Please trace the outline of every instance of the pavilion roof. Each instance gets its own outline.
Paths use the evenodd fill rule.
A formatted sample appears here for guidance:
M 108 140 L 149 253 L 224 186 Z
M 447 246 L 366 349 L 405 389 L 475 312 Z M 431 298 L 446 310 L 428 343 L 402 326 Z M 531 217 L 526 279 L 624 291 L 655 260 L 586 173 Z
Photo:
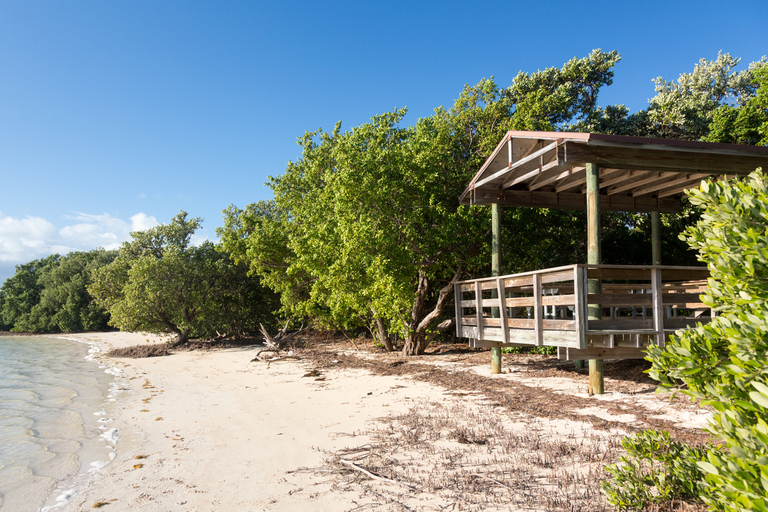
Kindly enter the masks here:
M 504 206 L 518 206 L 572 209 L 586 209 L 586 163 L 594 163 L 600 167 L 600 206 L 602 210 L 644 212 L 651 211 L 672 212 L 681 210 L 681 197 L 686 189 L 698 186 L 703 179 L 717 175 L 743 176 L 762 166 L 768 173 L 768 147 L 584 133 L 509 131 L 488 158 L 460 197 L 461 204 L 487 204 L 498 203 Z

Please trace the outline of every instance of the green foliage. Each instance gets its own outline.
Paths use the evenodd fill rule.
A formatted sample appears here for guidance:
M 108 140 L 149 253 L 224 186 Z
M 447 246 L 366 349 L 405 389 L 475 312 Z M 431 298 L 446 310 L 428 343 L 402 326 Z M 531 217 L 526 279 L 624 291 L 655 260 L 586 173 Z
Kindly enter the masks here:
M 554 131 L 569 123 L 578 122 L 585 122 L 592 118 L 596 111 L 598 92 L 603 85 L 612 85 L 613 75 L 613 68 L 620 60 L 620 55 L 615 51 L 607 53 L 597 48 L 588 57 L 571 59 L 560 69 L 552 67 L 533 73 L 520 72 L 514 79 L 512 86 L 507 91 L 515 105 L 515 113 L 511 129 L 520 130 L 531 130 Z
M 12 327 L 15 332 L 23 332 L 31 324 L 29 320 L 32 310 L 39 302 L 43 287 L 40 281 L 40 276 L 50 267 L 56 264 L 60 256 L 55 254 L 44 258 L 16 266 L 16 271 L 13 277 L 6 280 L 0 292 L 3 307 L 2 311 L 3 323 Z
M 190 243 L 191 237 L 200 224 L 200 218 L 188 219 L 186 212 L 181 212 L 170 222 L 145 231 L 132 233 L 133 241 L 124 243 L 113 263 L 95 271 L 93 284 L 88 288 L 98 303 L 108 309 L 111 315 L 110 324 L 124 330 L 169 334 L 176 334 L 178 343 L 184 342 L 190 337 L 213 337 L 219 334 L 238 336 L 255 329 L 259 322 L 268 323 L 272 318 L 271 311 L 275 301 L 273 294 L 263 291 L 257 278 L 248 276 L 246 267 L 234 264 L 226 253 L 219 252 L 210 241 L 194 247 Z
M 768 329 L 768 182 L 762 172 L 755 172 L 745 181 L 705 182 L 700 189 L 689 192 L 690 202 L 704 209 L 701 220 L 682 235 L 707 264 L 711 274 L 708 284 L 708 293 L 701 298 L 719 313 L 709 324 L 678 332 L 664 348 L 651 348 L 648 355 L 653 364 L 650 373 L 666 389 L 679 389 L 713 407 L 716 413 L 708 430 L 724 442 L 724 449 L 710 451 L 698 467 L 706 473 L 706 501 L 715 508 L 725 510 L 768 510 Z
M 738 72 L 733 71 L 741 60 L 720 52 L 714 61 L 702 59 L 695 65 L 693 73 L 682 73 L 677 81 L 668 81 L 660 77 L 654 79 L 657 95 L 650 100 L 648 115 L 650 135 L 659 137 L 698 140 L 707 134 L 715 110 L 722 105 L 727 104 L 743 105 L 755 92 L 751 69 L 762 64 L 753 63 L 750 69 Z
M 755 135 L 758 126 L 763 138 L 768 130 L 764 117 L 768 92 L 765 86 L 765 59 L 751 63 L 747 70 L 733 71 L 741 60 L 720 52 L 715 60 L 700 59 L 691 73 L 682 73 L 675 82 L 659 77 L 654 79 L 656 96 L 650 99 L 648 108 L 632 114 L 624 105 L 615 105 L 602 108 L 596 107 L 591 114 L 569 127 L 570 130 L 599 133 L 718 142 L 732 142 L 750 144 L 765 144 L 756 140 Z
M 54 255 L 17 266 L 16 274 L 5 282 L 0 293 L 1 310 L 4 324 L 16 332 L 74 332 L 104 329 L 107 324 L 108 315 L 104 309 L 94 304 L 87 290 L 93 271 L 111 262 L 117 253 L 113 251 L 96 250 L 87 252 L 72 252 L 65 256 Z
M 703 473 L 697 463 L 705 458 L 705 450 L 671 440 L 669 433 L 652 430 L 648 430 L 626 437 L 622 441 L 622 445 L 626 451 L 626 456 L 621 457 L 619 463 L 607 466 L 606 470 L 612 479 L 600 482 L 609 502 L 620 510 L 643 509 L 655 504 L 670 505 L 676 500 L 691 501 L 698 501 L 703 491 L 702 486 Z
M 743 105 L 739 106 L 724 105 L 715 110 L 709 129 L 709 134 L 701 140 L 705 141 L 755 145 L 768 145 L 768 65 L 763 64 L 758 66 L 753 65 L 750 69 L 753 80 L 752 84 L 756 87 L 755 95 L 746 100 Z
M 550 126 L 588 116 L 595 104 L 599 88 L 611 81 L 613 65 L 619 60 L 616 51 L 607 54 L 597 50 L 587 58 L 570 60 L 562 69 L 519 75 L 509 90 L 500 90 L 492 79 L 465 88 L 451 109 L 437 108 L 434 114 L 407 127 L 401 125 L 405 109 L 373 117 L 371 121 L 343 133 L 339 124 L 332 132 L 308 132 L 299 141 L 303 151 L 300 160 L 290 163 L 284 175 L 269 180 L 275 194 L 275 203 L 257 203 L 242 210 L 232 207 L 225 211 L 225 228 L 219 232 L 224 247 L 280 294 L 285 316 L 312 318 L 324 325 L 349 329 L 384 325 L 386 330 L 405 338 L 405 353 L 423 353 L 434 325 L 442 318 L 451 289 L 447 284 L 460 275 L 488 274 L 490 209 L 458 205 L 456 199 L 506 131 L 516 126 Z M 505 211 L 505 270 L 513 271 L 567 261 L 572 254 L 583 250 L 583 244 L 563 244 L 562 239 L 575 240 L 574 233 L 583 234 L 584 219 L 569 212 L 526 209 Z

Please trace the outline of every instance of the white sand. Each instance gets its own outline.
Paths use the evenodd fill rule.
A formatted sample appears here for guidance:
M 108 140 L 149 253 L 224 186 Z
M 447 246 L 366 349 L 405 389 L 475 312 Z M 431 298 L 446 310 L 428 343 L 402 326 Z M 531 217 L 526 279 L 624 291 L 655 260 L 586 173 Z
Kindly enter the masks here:
M 355 489 L 341 491 L 333 487 L 333 472 L 301 471 L 305 468 L 323 468 L 329 452 L 368 442 L 363 432 L 383 416 L 406 412 L 417 403 L 438 402 L 454 408 L 478 399 L 466 395 L 452 396 L 443 389 L 405 377 L 371 375 L 364 371 L 344 369 L 323 372 L 324 381 L 304 376 L 312 364 L 304 361 L 279 361 L 270 365 L 252 362 L 257 347 L 186 352 L 164 357 L 133 359 L 99 357 L 117 370 L 118 399 L 107 408 L 106 431 L 117 433 L 116 457 L 63 505 L 52 510 L 64 512 L 91 510 L 95 503 L 108 502 L 102 509 L 111 512 L 134 510 L 161 511 L 171 510 L 198 511 L 332 511 L 353 510 L 363 502 Z M 145 335 L 125 333 L 90 333 L 70 336 L 97 344 L 104 353 L 112 348 L 162 341 Z M 558 431 L 573 441 L 575 431 L 589 432 L 589 424 L 528 419 L 522 423 L 520 416 L 510 415 L 508 421 L 529 427 L 539 422 L 543 433 Z M 415 510 L 430 510 L 439 503 L 416 505 Z M 596 400 L 593 414 L 599 414 L 600 401 Z M 569 383 L 564 382 L 562 392 L 568 392 Z M 612 419 L 631 422 L 632 417 Z M 55 505 L 56 493 L 47 505 Z
M 362 371 L 329 372 L 324 382 L 302 377 L 308 369 L 299 361 L 283 361 L 271 364 L 251 363 L 256 347 L 204 352 L 177 353 L 172 356 L 140 359 L 110 359 L 123 372 L 118 384 L 125 389 L 109 411 L 109 428 L 117 428 L 118 438 L 116 459 L 57 511 L 90 510 L 94 503 L 115 500 L 102 508 L 111 512 L 126 510 L 223 510 L 315 511 L 352 509 L 355 496 L 327 492 L 330 486 L 313 480 L 307 473 L 287 473 L 301 468 L 322 466 L 323 450 L 339 449 L 350 444 L 348 435 L 365 428 L 368 421 L 399 411 L 404 412 L 418 399 L 441 394 L 442 390 L 404 378 L 381 376 L 371 379 Z M 148 336 L 128 333 L 90 333 L 71 336 L 99 344 L 105 350 L 144 343 Z

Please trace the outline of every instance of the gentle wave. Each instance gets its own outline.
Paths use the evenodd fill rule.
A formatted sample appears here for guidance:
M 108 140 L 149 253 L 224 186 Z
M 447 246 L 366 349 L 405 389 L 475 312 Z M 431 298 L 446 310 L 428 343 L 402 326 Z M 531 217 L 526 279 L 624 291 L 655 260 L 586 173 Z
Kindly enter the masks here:
M 83 484 L 92 472 L 101 468 L 114 458 L 114 443 L 118 440 L 116 431 L 105 437 L 105 432 L 111 432 L 104 404 L 115 396 L 114 370 L 97 365 L 98 350 L 70 339 L 39 337 L 15 337 L 0 337 L 0 510 L 18 512 L 48 510 L 64 505 L 73 495 L 77 486 Z M 43 507 L 47 500 L 52 505 Z

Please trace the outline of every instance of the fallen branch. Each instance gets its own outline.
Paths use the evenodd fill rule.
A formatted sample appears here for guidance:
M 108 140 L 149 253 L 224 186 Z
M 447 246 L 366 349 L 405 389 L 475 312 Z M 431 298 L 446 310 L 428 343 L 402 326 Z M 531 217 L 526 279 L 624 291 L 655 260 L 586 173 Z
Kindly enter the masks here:
M 289 355 L 285 355 L 287 356 L 282 356 L 271 358 L 267 360 L 267 367 L 268 369 L 271 363 L 272 362 L 289 359 L 300 360 L 301 358 L 297 356 Z
M 414 487 L 408 485 L 376 474 L 371 472 L 352 462 L 342 459 L 337 459 L 342 463 L 353 469 L 358 471 L 373 479 L 379 480 L 394 484 L 399 486 L 404 487 L 412 491 L 417 491 Z
M 507 489 L 510 491 L 513 491 L 513 489 L 507 485 L 493 478 L 478 474 L 473 474 L 472 476 L 490 481 Z

